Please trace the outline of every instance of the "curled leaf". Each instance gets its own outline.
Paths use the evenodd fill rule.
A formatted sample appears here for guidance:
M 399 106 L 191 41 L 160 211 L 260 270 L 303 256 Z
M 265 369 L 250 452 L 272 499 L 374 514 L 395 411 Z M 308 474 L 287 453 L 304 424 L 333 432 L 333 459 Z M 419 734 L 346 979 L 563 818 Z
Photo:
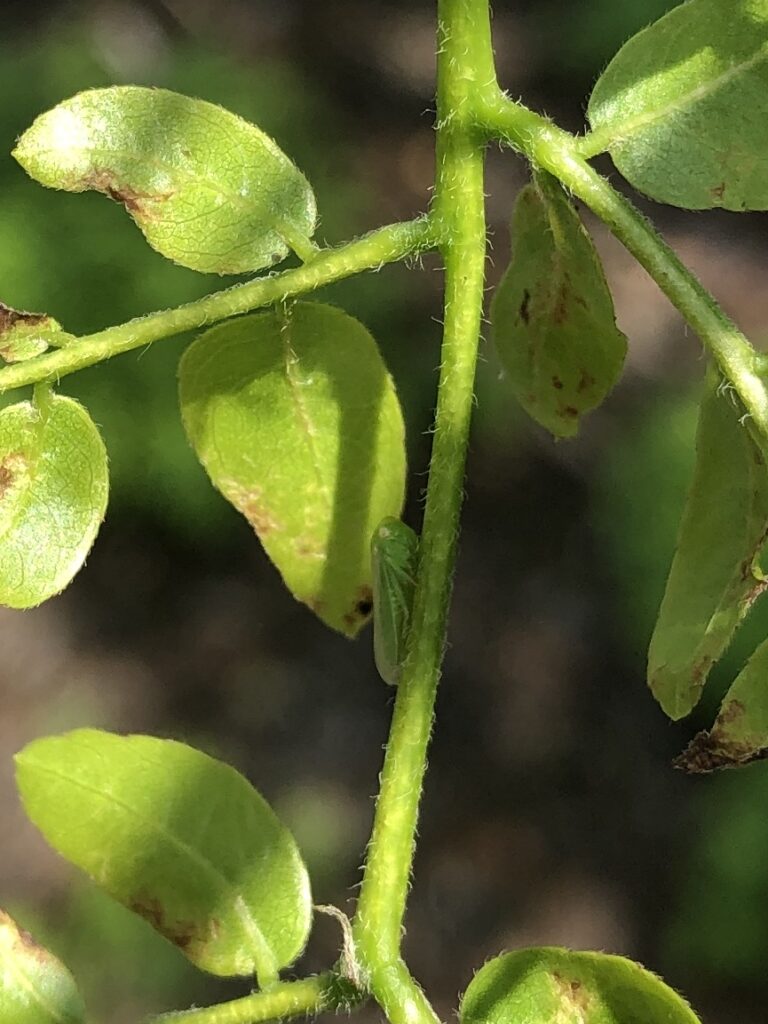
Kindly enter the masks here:
M 46 351 L 50 345 L 63 345 L 74 337 L 62 331 L 59 323 L 48 315 L 18 311 L 0 303 L 0 357 L 7 363 L 20 362 L 34 357 Z
M 202 334 L 185 353 L 180 366 L 180 398 L 184 425 L 193 447 L 216 487 L 250 522 L 291 592 L 329 625 L 352 637 L 366 623 L 372 610 L 371 535 L 383 517 L 400 514 L 405 484 L 404 426 L 395 388 L 373 339 L 361 323 L 336 308 L 324 304 L 303 302 L 229 322 Z
M 621 957 L 594 952 L 576 952 L 560 948 L 544 947 L 520 950 L 501 956 L 487 963 L 475 976 L 463 998 L 460 1009 L 460 1024 L 583 1024 L 701 1024 L 687 1003 L 659 978 L 639 965 Z
M 201 969 L 223 976 L 256 974 L 265 986 L 302 951 L 309 931 L 312 908 L 307 872 L 293 838 L 258 792 L 233 768 L 181 743 L 144 736 L 122 737 L 96 730 L 85 729 L 32 742 L 16 756 L 17 782 L 27 814 L 51 845 L 117 900 L 139 914 Z
M 557 181 L 541 173 L 534 184 L 523 188 L 516 203 L 512 226 L 514 251 L 512 261 L 499 285 L 491 309 L 494 342 L 507 378 L 518 400 L 529 415 L 559 438 L 576 434 L 580 416 L 599 405 L 617 381 L 626 353 L 626 339 L 616 326 L 612 300 L 597 253 L 577 213 Z
M 43 185 L 74 192 L 97 190 L 123 205 L 142 231 L 152 247 L 171 260 L 197 271 L 235 274 L 258 270 L 284 258 L 295 243 L 300 248 L 314 232 L 316 220 L 315 198 L 307 180 L 273 141 L 254 125 L 219 106 L 162 89 L 124 86 L 84 91 L 40 116 L 19 140 L 13 155 L 29 174 Z
M 72 976 L 65 966 L 49 951 L 36 943 L 32 936 L 18 927 L 9 915 L 0 910 L 0 1020 L 5 1024 L 85 1024 L 85 1008 Z
M 696 463 L 667 584 L 648 653 L 648 683 L 669 718 L 678 719 L 688 714 L 698 701 L 711 666 L 719 659 L 751 605 L 767 585 L 756 561 L 768 534 L 768 473 L 763 455 L 743 421 L 743 410 L 732 393 L 722 389 L 718 376 L 711 372 L 700 410 L 696 442 Z
M 29 609 L 63 590 L 81 567 L 105 514 L 108 491 L 107 455 L 99 432 L 85 409 L 73 399 L 49 395 L 34 403 L 24 402 L 0 410 L 0 605 Z
M 764 0 L 687 0 L 631 39 L 616 55 L 598 81 L 589 103 L 589 122 L 620 171 L 635 188 L 658 201 L 689 209 L 763 210 L 768 208 L 768 124 L 765 117 L 765 92 L 768 85 L 768 2 Z
M 737 767 L 768 756 L 768 641 L 764 641 L 752 655 L 731 686 L 724 700 L 712 729 L 697 734 L 684 752 L 675 762 L 676 766 L 693 773 L 709 772 L 720 768 Z

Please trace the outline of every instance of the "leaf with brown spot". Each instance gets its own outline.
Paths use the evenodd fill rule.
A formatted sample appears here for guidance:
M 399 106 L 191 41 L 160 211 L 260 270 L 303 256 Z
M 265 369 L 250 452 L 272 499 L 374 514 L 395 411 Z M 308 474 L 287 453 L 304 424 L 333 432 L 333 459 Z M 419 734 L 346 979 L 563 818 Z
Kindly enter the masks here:
M 51 395 L 36 403 L 24 402 L 0 410 L 0 605 L 24 609 L 40 604 L 66 587 L 83 564 L 105 514 L 108 491 L 108 469 L 106 452 L 98 430 L 85 409 L 73 399 Z
M 405 486 L 405 444 L 403 420 L 395 389 L 373 338 L 359 321 L 328 305 L 304 302 L 228 322 L 203 334 L 189 347 L 180 364 L 180 398 L 185 429 L 197 454 L 216 487 L 248 519 L 291 592 L 331 627 L 353 637 L 370 618 L 371 566 L 369 538 L 382 518 L 400 514 Z
M 675 762 L 676 766 L 693 773 L 709 772 L 720 768 L 737 767 L 768 756 L 768 640 L 765 640 L 753 653 L 727 692 L 711 731 L 697 734 L 684 752 Z
M 580 952 L 552 947 L 519 950 L 501 956 L 485 964 L 471 982 L 461 1002 L 460 1024 L 584 1024 L 701 1024 L 685 1001 L 659 978 L 636 963 L 620 957 L 602 953 Z
M 560 438 L 575 435 L 580 416 L 600 404 L 613 387 L 622 369 L 627 341 L 616 326 L 612 300 L 597 253 L 576 212 L 559 183 L 543 172 L 519 194 L 513 219 L 513 258 L 494 296 L 491 313 L 494 340 L 504 371 L 518 400 L 530 416 Z
M 768 472 L 763 455 L 743 419 L 743 410 L 733 392 L 722 389 L 720 376 L 711 370 L 701 404 L 696 442 L 696 463 L 667 584 L 648 652 L 648 684 L 666 713 L 674 720 L 686 716 L 697 703 L 712 665 L 721 657 L 751 605 L 767 586 L 757 560 L 768 534 Z
M 0 303 L 0 358 L 9 363 L 25 361 L 43 353 L 52 345 L 60 347 L 74 340 L 74 336 L 63 332 L 59 323 L 48 315 L 19 311 Z
M 312 903 L 307 872 L 293 838 L 258 792 L 233 768 L 181 743 L 144 736 L 122 736 L 86 729 L 33 742 L 16 755 L 17 781 L 26 812 L 52 846 L 122 904 L 140 915 L 200 968 L 220 976 L 257 975 L 260 985 L 268 985 L 303 949 L 311 925 Z
M 0 1023 L 5 1024 L 84 1024 L 86 1017 L 84 1005 L 73 978 L 65 966 L 49 951 L 35 942 L 29 933 L 21 929 L 9 915 L 0 910 Z
M 251 272 L 284 259 L 295 243 L 301 248 L 314 233 L 317 218 L 314 194 L 305 177 L 269 137 L 252 124 L 219 106 L 162 89 L 121 86 L 82 92 L 40 116 L 21 137 L 13 155 L 31 176 L 45 186 L 75 192 L 97 190 L 124 206 L 152 247 L 169 259 L 197 271 L 230 274 Z

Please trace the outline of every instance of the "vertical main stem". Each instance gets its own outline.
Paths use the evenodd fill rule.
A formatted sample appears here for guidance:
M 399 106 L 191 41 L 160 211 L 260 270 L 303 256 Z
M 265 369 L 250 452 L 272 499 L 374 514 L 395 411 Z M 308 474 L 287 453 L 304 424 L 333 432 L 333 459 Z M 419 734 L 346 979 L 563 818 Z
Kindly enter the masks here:
M 445 264 L 445 312 L 443 345 L 434 436 L 408 654 L 398 691 L 355 925 L 358 954 L 370 980 L 372 990 L 393 1023 L 435 1019 L 419 988 L 394 966 L 399 964 L 402 929 L 412 864 L 419 805 L 443 653 L 460 515 L 483 299 L 486 240 L 483 183 L 484 142 L 474 125 L 473 98 L 476 91 L 495 81 L 487 0 L 438 0 L 437 177 L 431 220 L 436 227 Z M 409 998 L 398 999 L 398 989 Z

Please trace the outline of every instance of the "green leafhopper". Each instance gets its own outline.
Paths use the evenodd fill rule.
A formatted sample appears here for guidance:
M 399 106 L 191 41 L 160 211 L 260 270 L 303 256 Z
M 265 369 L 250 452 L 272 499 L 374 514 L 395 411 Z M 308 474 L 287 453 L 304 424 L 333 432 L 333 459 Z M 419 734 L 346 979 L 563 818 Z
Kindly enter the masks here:
M 415 585 L 419 542 L 417 534 L 399 519 L 388 517 L 382 520 L 374 533 L 371 544 L 371 554 L 373 574 L 374 632 L 374 656 L 377 669 L 384 681 L 397 686 L 405 657 Z

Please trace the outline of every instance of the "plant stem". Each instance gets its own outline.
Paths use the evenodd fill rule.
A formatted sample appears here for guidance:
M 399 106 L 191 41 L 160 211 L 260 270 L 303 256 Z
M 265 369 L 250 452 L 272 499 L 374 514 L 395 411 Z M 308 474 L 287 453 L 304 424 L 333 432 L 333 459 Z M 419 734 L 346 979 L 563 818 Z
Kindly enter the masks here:
M 478 121 L 488 132 L 523 152 L 535 166 L 542 167 L 554 175 L 595 213 L 647 271 L 699 336 L 725 375 L 733 384 L 764 443 L 768 442 L 768 393 L 760 376 L 761 360 L 745 336 L 722 310 L 715 300 L 644 217 L 583 159 L 580 141 L 496 90 L 486 91 L 479 99 L 477 110 Z
M 211 324 L 217 321 L 318 289 L 323 286 L 366 270 L 374 269 L 434 246 L 436 241 L 433 224 L 427 217 L 389 225 L 342 246 L 318 251 L 304 266 L 278 274 L 257 278 L 174 309 L 156 312 L 78 339 L 65 347 L 24 362 L 0 369 L 0 394 L 11 389 L 43 381 L 55 382 L 66 375 L 121 353 L 145 346 L 159 339 Z
M 494 80 L 487 0 L 438 0 L 437 177 L 432 215 L 438 227 L 445 264 L 445 321 L 436 418 L 419 563 L 407 655 L 397 695 L 355 925 L 358 958 L 369 977 L 370 988 L 393 1024 L 435 1021 L 435 1015 L 400 961 L 401 935 L 412 863 L 418 813 L 437 687 L 444 650 L 447 612 L 454 566 L 482 309 L 486 244 L 483 185 L 484 145 L 472 122 L 473 94 Z
M 260 991 L 239 999 L 209 1007 L 165 1014 L 152 1018 L 151 1024 L 257 1024 L 261 1022 L 316 1014 L 324 1010 L 350 1006 L 350 998 L 345 988 L 342 994 L 340 980 L 335 974 L 327 973 L 299 981 L 277 983 L 266 991 Z

